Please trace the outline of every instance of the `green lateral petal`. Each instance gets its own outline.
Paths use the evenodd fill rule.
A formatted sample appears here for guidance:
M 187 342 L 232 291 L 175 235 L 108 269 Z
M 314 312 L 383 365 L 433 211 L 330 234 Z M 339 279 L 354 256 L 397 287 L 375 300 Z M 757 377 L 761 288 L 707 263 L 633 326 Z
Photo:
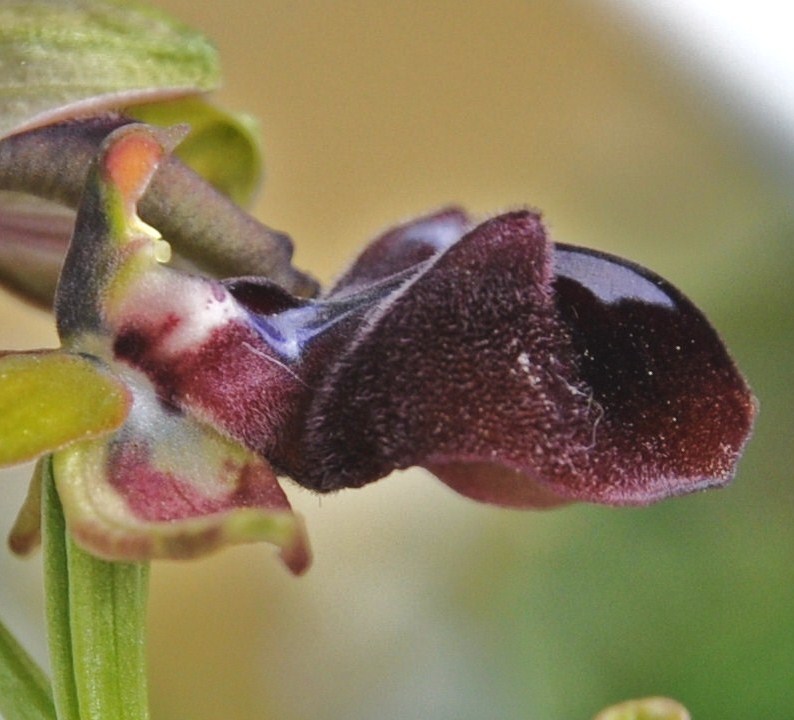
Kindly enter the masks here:
M 109 433 L 121 426 L 129 410 L 130 395 L 124 384 L 98 365 L 82 357 L 55 352 L 41 351 L 32 353 L 0 355 L 0 466 L 11 465 L 32 459 L 76 441 L 98 437 Z
M 144 387 L 136 389 L 133 409 L 123 429 L 109 441 L 95 440 L 73 445 L 53 455 L 54 477 L 70 530 L 76 542 L 87 551 L 104 559 L 130 562 L 158 558 L 184 559 L 203 555 L 227 544 L 266 541 L 279 547 L 283 561 L 295 574 L 306 570 L 310 556 L 301 518 L 294 514 L 268 462 L 171 409 L 167 409 Z
M 593 720 L 690 720 L 690 714 L 682 705 L 671 699 L 659 697 L 652 697 L 639 700 L 628 701 L 608 708 L 599 713 Z
M 134 3 L 94 0 L 76 0 L 68 3 L 49 0 L 5 0 L 0 6 L 0 137 L 27 128 L 49 123 L 69 116 L 210 90 L 219 84 L 219 65 L 216 50 L 203 36 L 171 19 L 161 12 Z
M 249 206 L 260 185 L 262 174 L 261 145 L 258 125 L 251 117 L 243 115 L 236 115 L 222 111 L 198 96 L 171 101 L 137 106 L 127 111 L 131 116 L 146 123 L 167 127 L 181 123 L 188 123 L 191 129 L 189 134 L 176 149 L 174 154 L 221 192 L 228 196 L 240 206 Z

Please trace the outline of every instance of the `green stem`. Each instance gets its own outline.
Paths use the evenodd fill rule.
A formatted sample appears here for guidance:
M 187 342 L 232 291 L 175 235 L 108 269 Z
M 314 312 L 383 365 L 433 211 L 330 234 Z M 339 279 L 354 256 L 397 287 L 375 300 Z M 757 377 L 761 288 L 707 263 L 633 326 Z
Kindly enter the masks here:
M 43 511 L 45 556 L 45 589 L 55 701 L 59 720 L 146 720 L 148 716 L 145 651 L 145 617 L 148 586 L 148 563 L 116 563 L 100 560 L 77 547 L 67 533 L 51 470 L 51 462 L 43 464 Z
M 0 716 L 8 720 L 55 720 L 55 712 L 49 682 L 41 670 L 4 626 L 0 623 Z
M 51 472 L 51 459 L 40 460 L 36 472 L 42 475 L 42 537 L 45 604 L 54 700 L 59 720 L 80 720 L 72 661 L 72 652 L 69 616 L 69 598 L 65 522 L 59 500 L 53 484 Z

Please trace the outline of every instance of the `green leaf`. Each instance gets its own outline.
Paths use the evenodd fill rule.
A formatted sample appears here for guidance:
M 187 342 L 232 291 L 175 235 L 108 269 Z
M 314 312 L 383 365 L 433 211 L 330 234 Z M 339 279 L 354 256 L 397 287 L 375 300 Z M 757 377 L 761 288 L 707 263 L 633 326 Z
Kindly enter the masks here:
M 212 89 L 219 84 L 219 65 L 216 50 L 204 37 L 158 11 L 128 2 L 85 0 L 62 2 L 51 0 L 0 0 L 0 137 L 31 127 L 52 122 L 75 114 L 182 96 Z
M 131 116 L 146 123 L 163 126 L 186 122 L 190 125 L 191 132 L 177 147 L 174 154 L 221 192 L 228 196 L 240 206 L 250 206 L 260 185 L 262 175 L 261 144 L 258 125 L 250 116 L 227 113 L 197 97 L 182 99 L 138 106 L 129 110 Z
M 10 465 L 29 460 L 75 441 L 102 436 L 120 427 L 127 415 L 131 400 L 126 386 L 96 364 L 80 356 L 66 354 L 55 351 L 43 351 L 33 353 L 0 355 L 0 466 Z
M 604 710 L 596 716 L 593 720 L 690 720 L 690 716 L 687 710 L 677 702 L 667 698 L 653 697 L 639 700 L 628 701 L 611 707 Z
M 8 720 L 55 720 L 55 712 L 49 683 L 45 675 L 5 627 L 0 622 L 0 716 Z

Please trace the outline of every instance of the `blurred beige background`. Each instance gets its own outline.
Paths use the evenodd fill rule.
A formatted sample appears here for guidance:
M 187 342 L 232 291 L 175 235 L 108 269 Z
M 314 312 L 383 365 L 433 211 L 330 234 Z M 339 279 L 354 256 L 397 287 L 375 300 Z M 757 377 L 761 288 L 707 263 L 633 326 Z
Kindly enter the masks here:
M 739 227 L 754 228 L 764 216 L 768 190 L 748 148 L 741 149 L 735 128 L 702 87 L 685 87 L 633 23 L 605 3 L 579 1 L 547 2 L 498 1 L 494 3 L 251 2 L 196 3 L 170 0 L 158 4 L 203 30 L 218 43 L 225 68 L 225 90 L 218 96 L 231 107 L 254 114 L 262 123 L 268 176 L 258 213 L 278 227 L 286 228 L 298 241 L 298 261 L 326 278 L 339 271 L 361 242 L 391 222 L 455 200 L 482 214 L 528 203 L 543 209 L 561 239 L 620 250 L 668 256 L 685 253 L 694 265 L 719 243 L 721 257 L 749 240 Z
M 783 560 L 792 495 L 762 458 L 771 454 L 782 468 L 791 412 L 773 399 L 759 426 L 763 451 L 748 459 L 734 489 L 646 510 L 620 511 L 579 507 L 543 515 L 500 511 L 465 502 L 421 472 L 405 473 L 363 490 L 319 499 L 299 490 L 290 494 L 307 519 L 315 553 L 315 567 L 300 581 L 287 577 L 266 547 L 235 549 L 198 563 L 157 565 L 154 573 L 151 624 L 153 717 L 206 719 L 525 718 L 547 720 L 587 718 L 605 704 L 636 694 L 676 694 L 703 717 L 747 717 L 747 707 L 781 711 L 754 717 L 794 717 L 794 697 L 773 694 L 787 684 L 773 670 L 790 659 L 791 598 L 767 586 L 791 565 Z M 764 138 L 754 137 L 695 71 L 685 76 L 631 19 L 598 1 L 368 2 L 158 0 L 157 4 L 214 38 L 222 54 L 226 83 L 217 100 L 260 119 L 268 174 L 256 215 L 296 239 L 296 263 L 327 281 L 340 272 L 362 242 L 391 223 L 454 201 L 482 214 L 527 204 L 542 208 L 557 239 L 622 254 L 653 268 L 680 286 L 711 315 L 760 392 L 784 393 L 786 378 L 771 379 L 786 361 L 785 274 L 794 219 L 789 194 L 763 163 Z M 40 655 L 38 561 L 24 563 L 2 556 L 0 600 L 8 623 L 28 634 Z M 0 300 L 0 347 L 32 347 L 54 343 L 48 319 L 4 295 Z M 2 528 L 9 528 L 25 474 L 7 472 Z M 754 680 L 743 690 L 741 657 L 752 660 L 773 695 L 766 706 Z

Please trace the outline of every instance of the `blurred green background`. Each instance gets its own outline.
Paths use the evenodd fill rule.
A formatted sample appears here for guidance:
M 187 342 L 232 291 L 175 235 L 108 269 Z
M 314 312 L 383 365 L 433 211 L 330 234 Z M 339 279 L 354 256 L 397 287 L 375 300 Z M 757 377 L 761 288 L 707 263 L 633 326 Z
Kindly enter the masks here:
M 663 693 L 684 702 L 698 719 L 794 718 L 794 494 L 792 480 L 794 300 L 794 212 L 791 182 L 772 171 L 793 148 L 774 147 L 693 68 L 682 65 L 616 6 L 573 0 L 317 2 L 159 0 L 158 4 L 215 39 L 226 73 L 220 101 L 261 120 L 268 180 L 255 213 L 267 223 L 290 232 L 297 244 L 296 262 L 327 281 L 340 271 L 364 241 L 390 224 L 454 200 L 483 215 L 527 203 L 543 209 L 556 239 L 619 253 L 659 271 L 700 304 L 721 332 L 762 403 L 755 436 L 731 488 L 632 511 L 579 506 L 543 514 L 497 510 L 465 501 L 419 470 L 400 474 L 365 489 L 322 498 L 291 488 L 293 502 L 306 516 L 315 552 L 315 566 L 299 581 L 287 576 L 266 546 L 229 550 L 201 562 L 156 564 L 151 609 L 152 718 L 317 720 L 428 719 L 571 720 L 590 717 L 603 706 L 630 697 Z M 42 658 L 39 560 L 21 561 L 0 556 L 0 604 L 4 618 Z M 0 347 L 54 345 L 50 319 L 5 295 L 0 298 Z M 26 486 L 26 471 L 5 472 L 1 530 L 7 532 Z

